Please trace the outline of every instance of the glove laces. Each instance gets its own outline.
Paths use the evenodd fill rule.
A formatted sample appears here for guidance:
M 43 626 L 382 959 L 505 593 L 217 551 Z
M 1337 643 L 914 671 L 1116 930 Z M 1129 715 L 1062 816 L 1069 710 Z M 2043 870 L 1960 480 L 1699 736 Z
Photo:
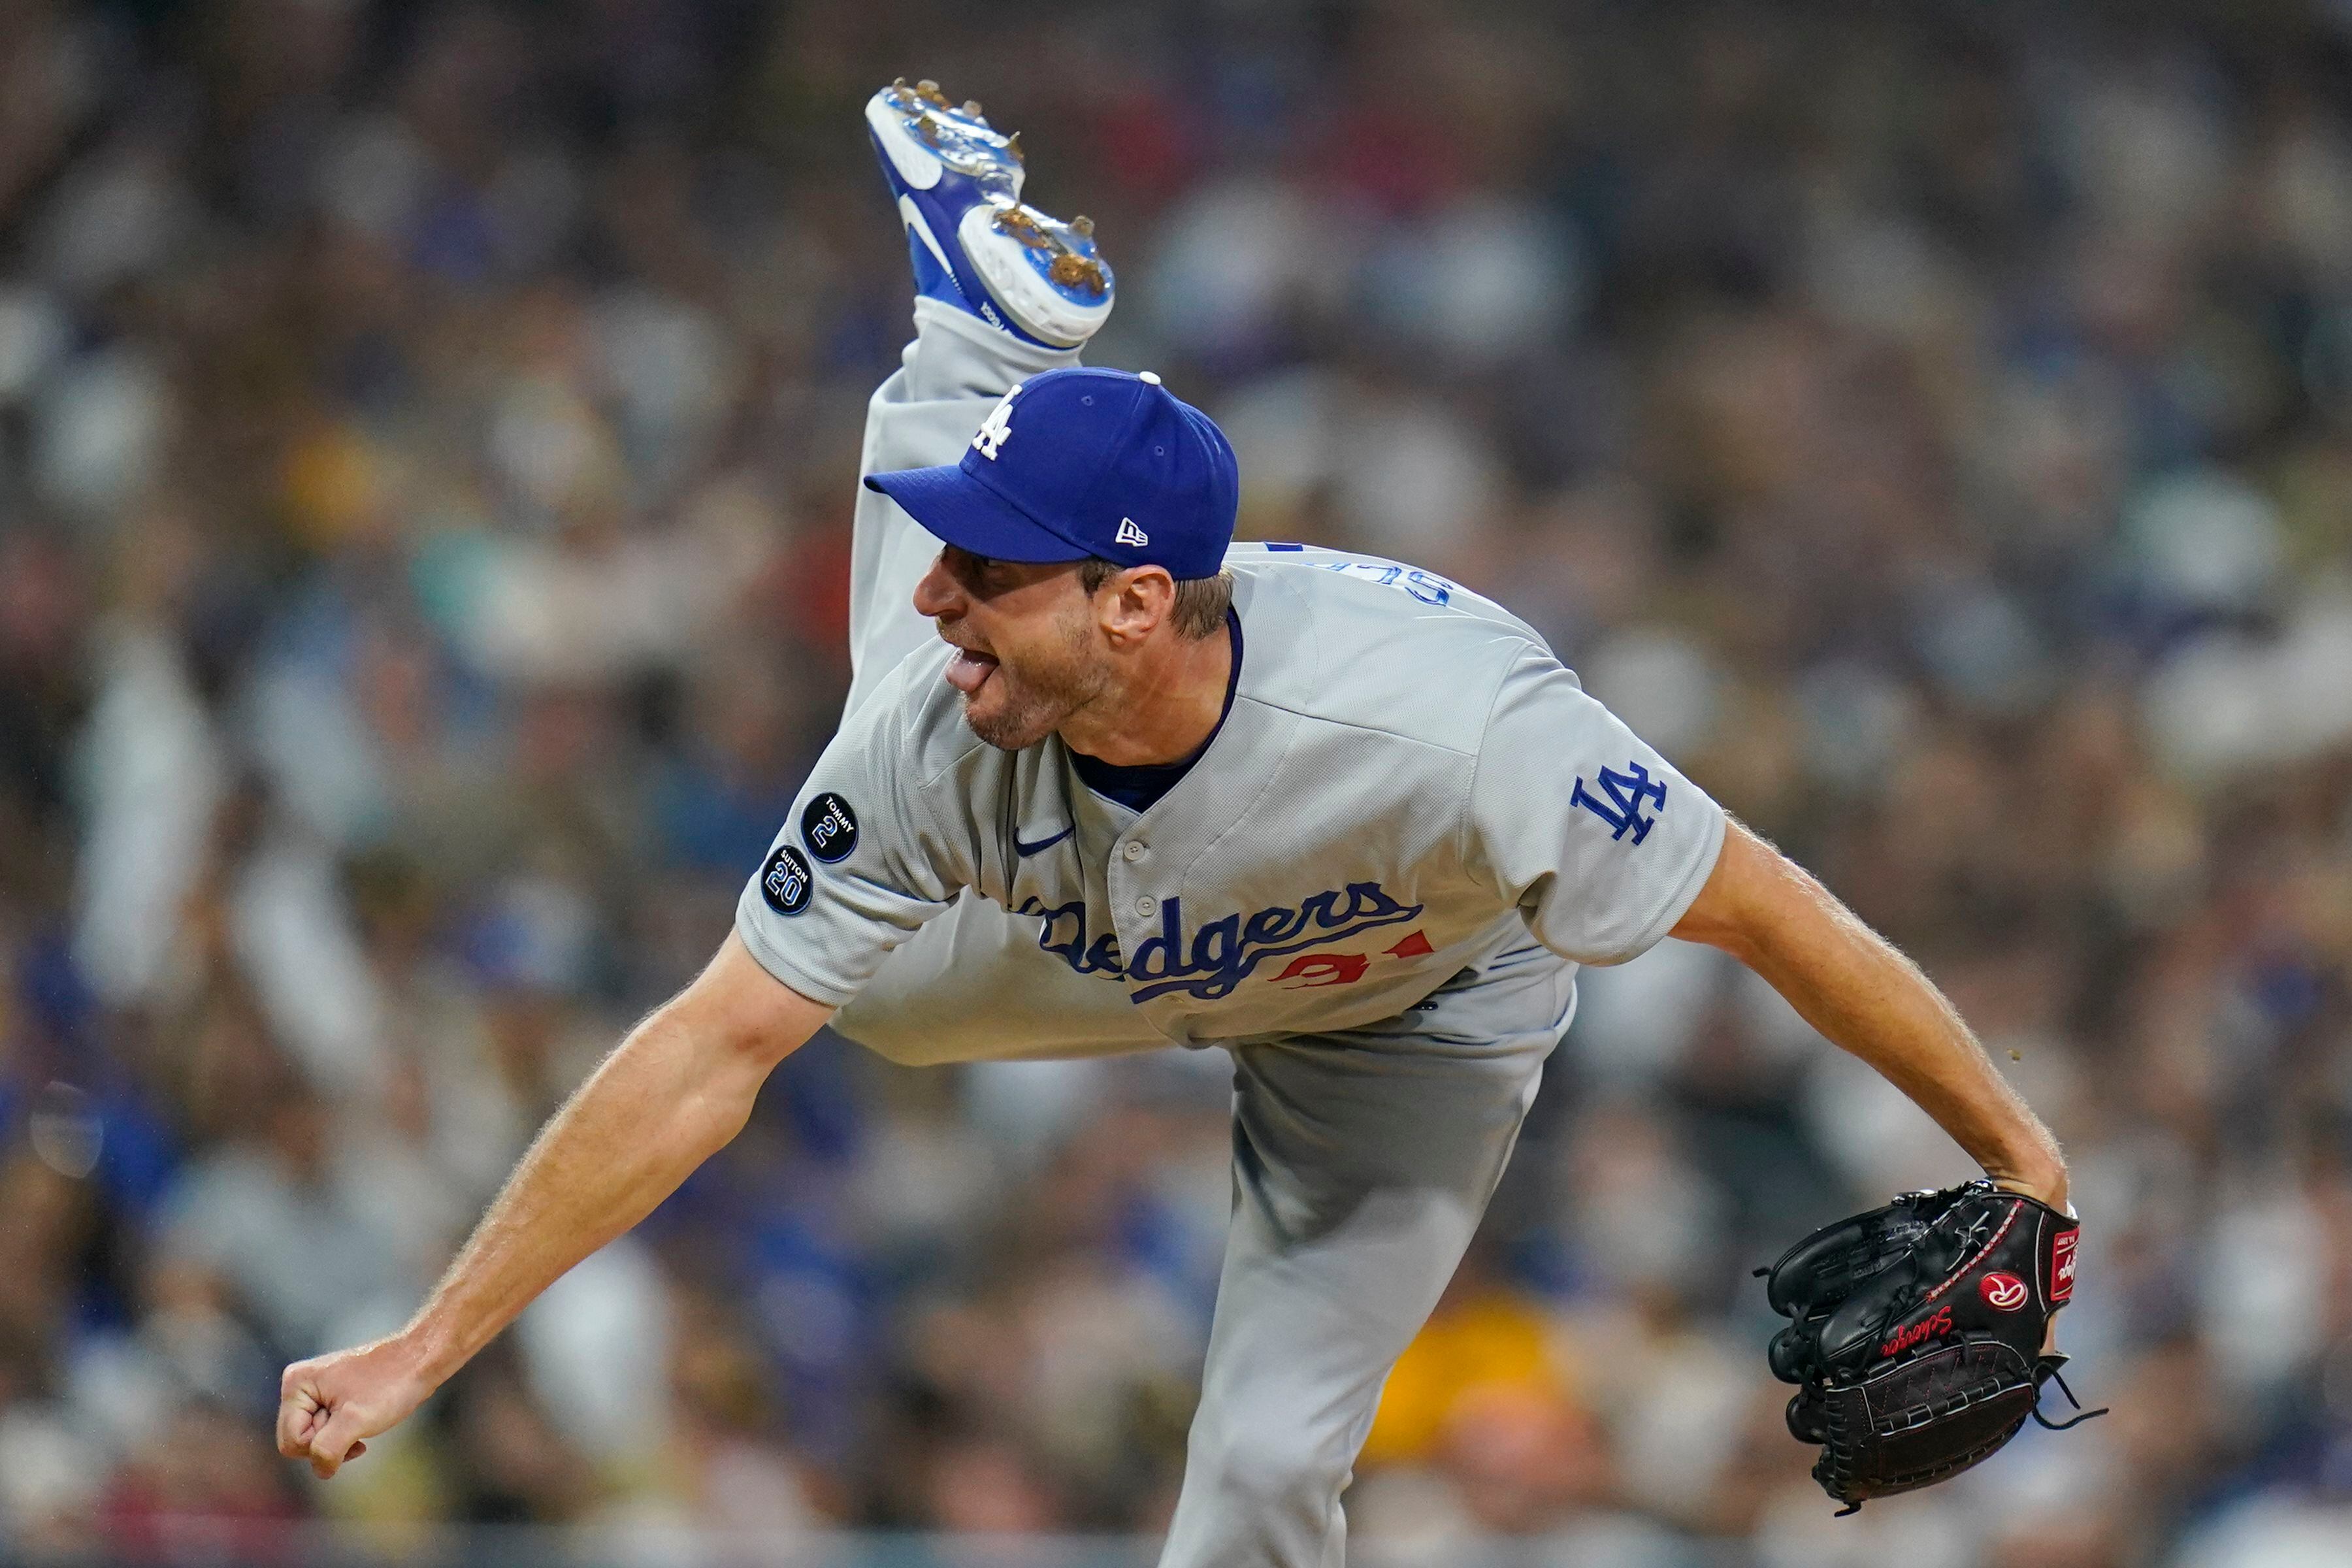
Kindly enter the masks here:
M 2038 1395 L 2031 1413 L 2035 1422 L 2046 1430 L 2056 1431 L 2069 1430 L 2096 1417 L 2111 1413 L 2111 1406 L 2084 1411 L 2057 1367 L 2053 1366 L 2048 1370 L 2049 1380 L 2056 1384 L 2073 1408 L 2081 1413 L 2064 1421 L 2053 1422 L 2042 1414 L 2039 1406 Z

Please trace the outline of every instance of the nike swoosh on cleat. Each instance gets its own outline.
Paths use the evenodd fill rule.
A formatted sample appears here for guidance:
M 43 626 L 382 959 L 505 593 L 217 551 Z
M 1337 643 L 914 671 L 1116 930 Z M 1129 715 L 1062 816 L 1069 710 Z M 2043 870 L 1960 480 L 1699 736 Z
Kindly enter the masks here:
M 903 195 L 898 197 L 898 205 L 903 221 L 937 260 L 942 271 L 962 287 L 943 248 L 911 197 Z
M 1014 846 L 1019 858 L 1029 858 L 1069 837 L 1076 831 L 1074 824 L 1055 835 L 1035 843 L 1024 843 L 1015 836 Z

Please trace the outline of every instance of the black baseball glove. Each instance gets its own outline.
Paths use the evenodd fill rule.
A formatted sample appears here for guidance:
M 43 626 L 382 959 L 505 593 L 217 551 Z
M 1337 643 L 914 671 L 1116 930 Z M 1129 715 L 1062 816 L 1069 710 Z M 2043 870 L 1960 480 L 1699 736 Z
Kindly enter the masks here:
M 1768 1357 L 1775 1376 L 1800 1387 L 1786 1411 L 1790 1431 L 1801 1441 L 1823 1447 L 1812 1475 L 1850 1513 L 1864 1500 L 1935 1484 L 1968 1469 L 2000 1448 L 2031 1417 L 2056 1429 L 2077 1422 L 2052 1423 L 2037 1409 L 2042 1384 L 2057 1377 L 2066 1357 L 2042 1352 L 2048 1319 L 2071 1298 L 2078 1225 L 2070 1215 L 1980 1180 L 1941 1191 L 1907 1194 L 1887 1205 L 1817 1230 L 1765 1270 L 1769 1305 L 1793 1321 L 1772 1339 Z

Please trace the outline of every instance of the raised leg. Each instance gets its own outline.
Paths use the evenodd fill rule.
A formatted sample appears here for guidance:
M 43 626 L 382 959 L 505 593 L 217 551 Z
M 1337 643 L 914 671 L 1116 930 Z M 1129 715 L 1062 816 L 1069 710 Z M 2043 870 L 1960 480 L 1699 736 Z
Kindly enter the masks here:
M 975 102 L 954 106 L 934 82 L 900 82 L 876 92 L 864 111 L 884 183 L 907 234 L 915 289 L 915 340 L 869 404 L 861 466 L 864 474 L 956 463 L 988 413 L 1013 385 L 1028 376 L 1078 363 L 1079 349 L 1111 312 L 1116 281 L 1084 217 L 1066 224 L 1019 200 L 1027 174 L 1017 139 L 992 127 Z M 851 631 L 854 678 L 849 707 L 854 710 L 896 664 L 932 635 L 909 603 L 913 588 L 937 551 L 937 543 L 893 501 L 859 486 L 854 524 Z
M 867 121 L 916 264 L 915 339 L 869 402 L 860 474 L 956 463 L 995 404 L 1024 378 L 1079 362 L 1079 344 L 1108 314 L 1115 285 L 1082 219 L 1067 225 L 1019 203 L 1018 151 L 969 108 L 953 110 L 929 83 L 883 89 L 868 105 Z M 893 1060 L 917 1065 L 972 1059 L 1094 1055 L 1164 1047 L 1115 982 L 1079 973 L 1037 946 L 1039 922 L 970 894 L 890 954 L 864 992 L 835 1017 L 837 1031 Z M 850 620 L 853 712 L 908 655 L 935 640 L 934 627 L 913 609 L 911 595 L 940 544 L 896 503 L 859 485 L 854 519 Z
M 861 459 L 861 474 L 957 463 L 983 420 L 1008 390 L 1028 375 L 1079 363 L 1079 350 L 1049 348 L 1023 342 L 969 313 L 928 297 L 915 300 L 916 337 L 903 352 L 901 365 L 877 389 L 869 402 Z M 907 654 L 934 639 L 934 629 L 912 606 L 912 590 L 939 551 L 939 542 L 892 500 L 860 485 L 854 519 L 850 627 L 854 678 L 847 710 L 853 710 Z

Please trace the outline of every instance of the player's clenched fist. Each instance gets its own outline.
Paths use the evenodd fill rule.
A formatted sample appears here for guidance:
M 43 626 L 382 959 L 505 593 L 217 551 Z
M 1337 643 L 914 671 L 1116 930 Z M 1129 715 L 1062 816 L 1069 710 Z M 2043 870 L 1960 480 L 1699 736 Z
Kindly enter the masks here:
M 278 1449 L 287 1458 L 307 1459 L 320 1479 L 331 1478 L 343 1464 L 365 1452 L 365 1439 L 385 1431 L 410 1414 L 432 1390 L 415 1370 L 413 1357 L 403 1341 L 394 1338 L 294 1363 L 283 1372 L 277 1429 Z

